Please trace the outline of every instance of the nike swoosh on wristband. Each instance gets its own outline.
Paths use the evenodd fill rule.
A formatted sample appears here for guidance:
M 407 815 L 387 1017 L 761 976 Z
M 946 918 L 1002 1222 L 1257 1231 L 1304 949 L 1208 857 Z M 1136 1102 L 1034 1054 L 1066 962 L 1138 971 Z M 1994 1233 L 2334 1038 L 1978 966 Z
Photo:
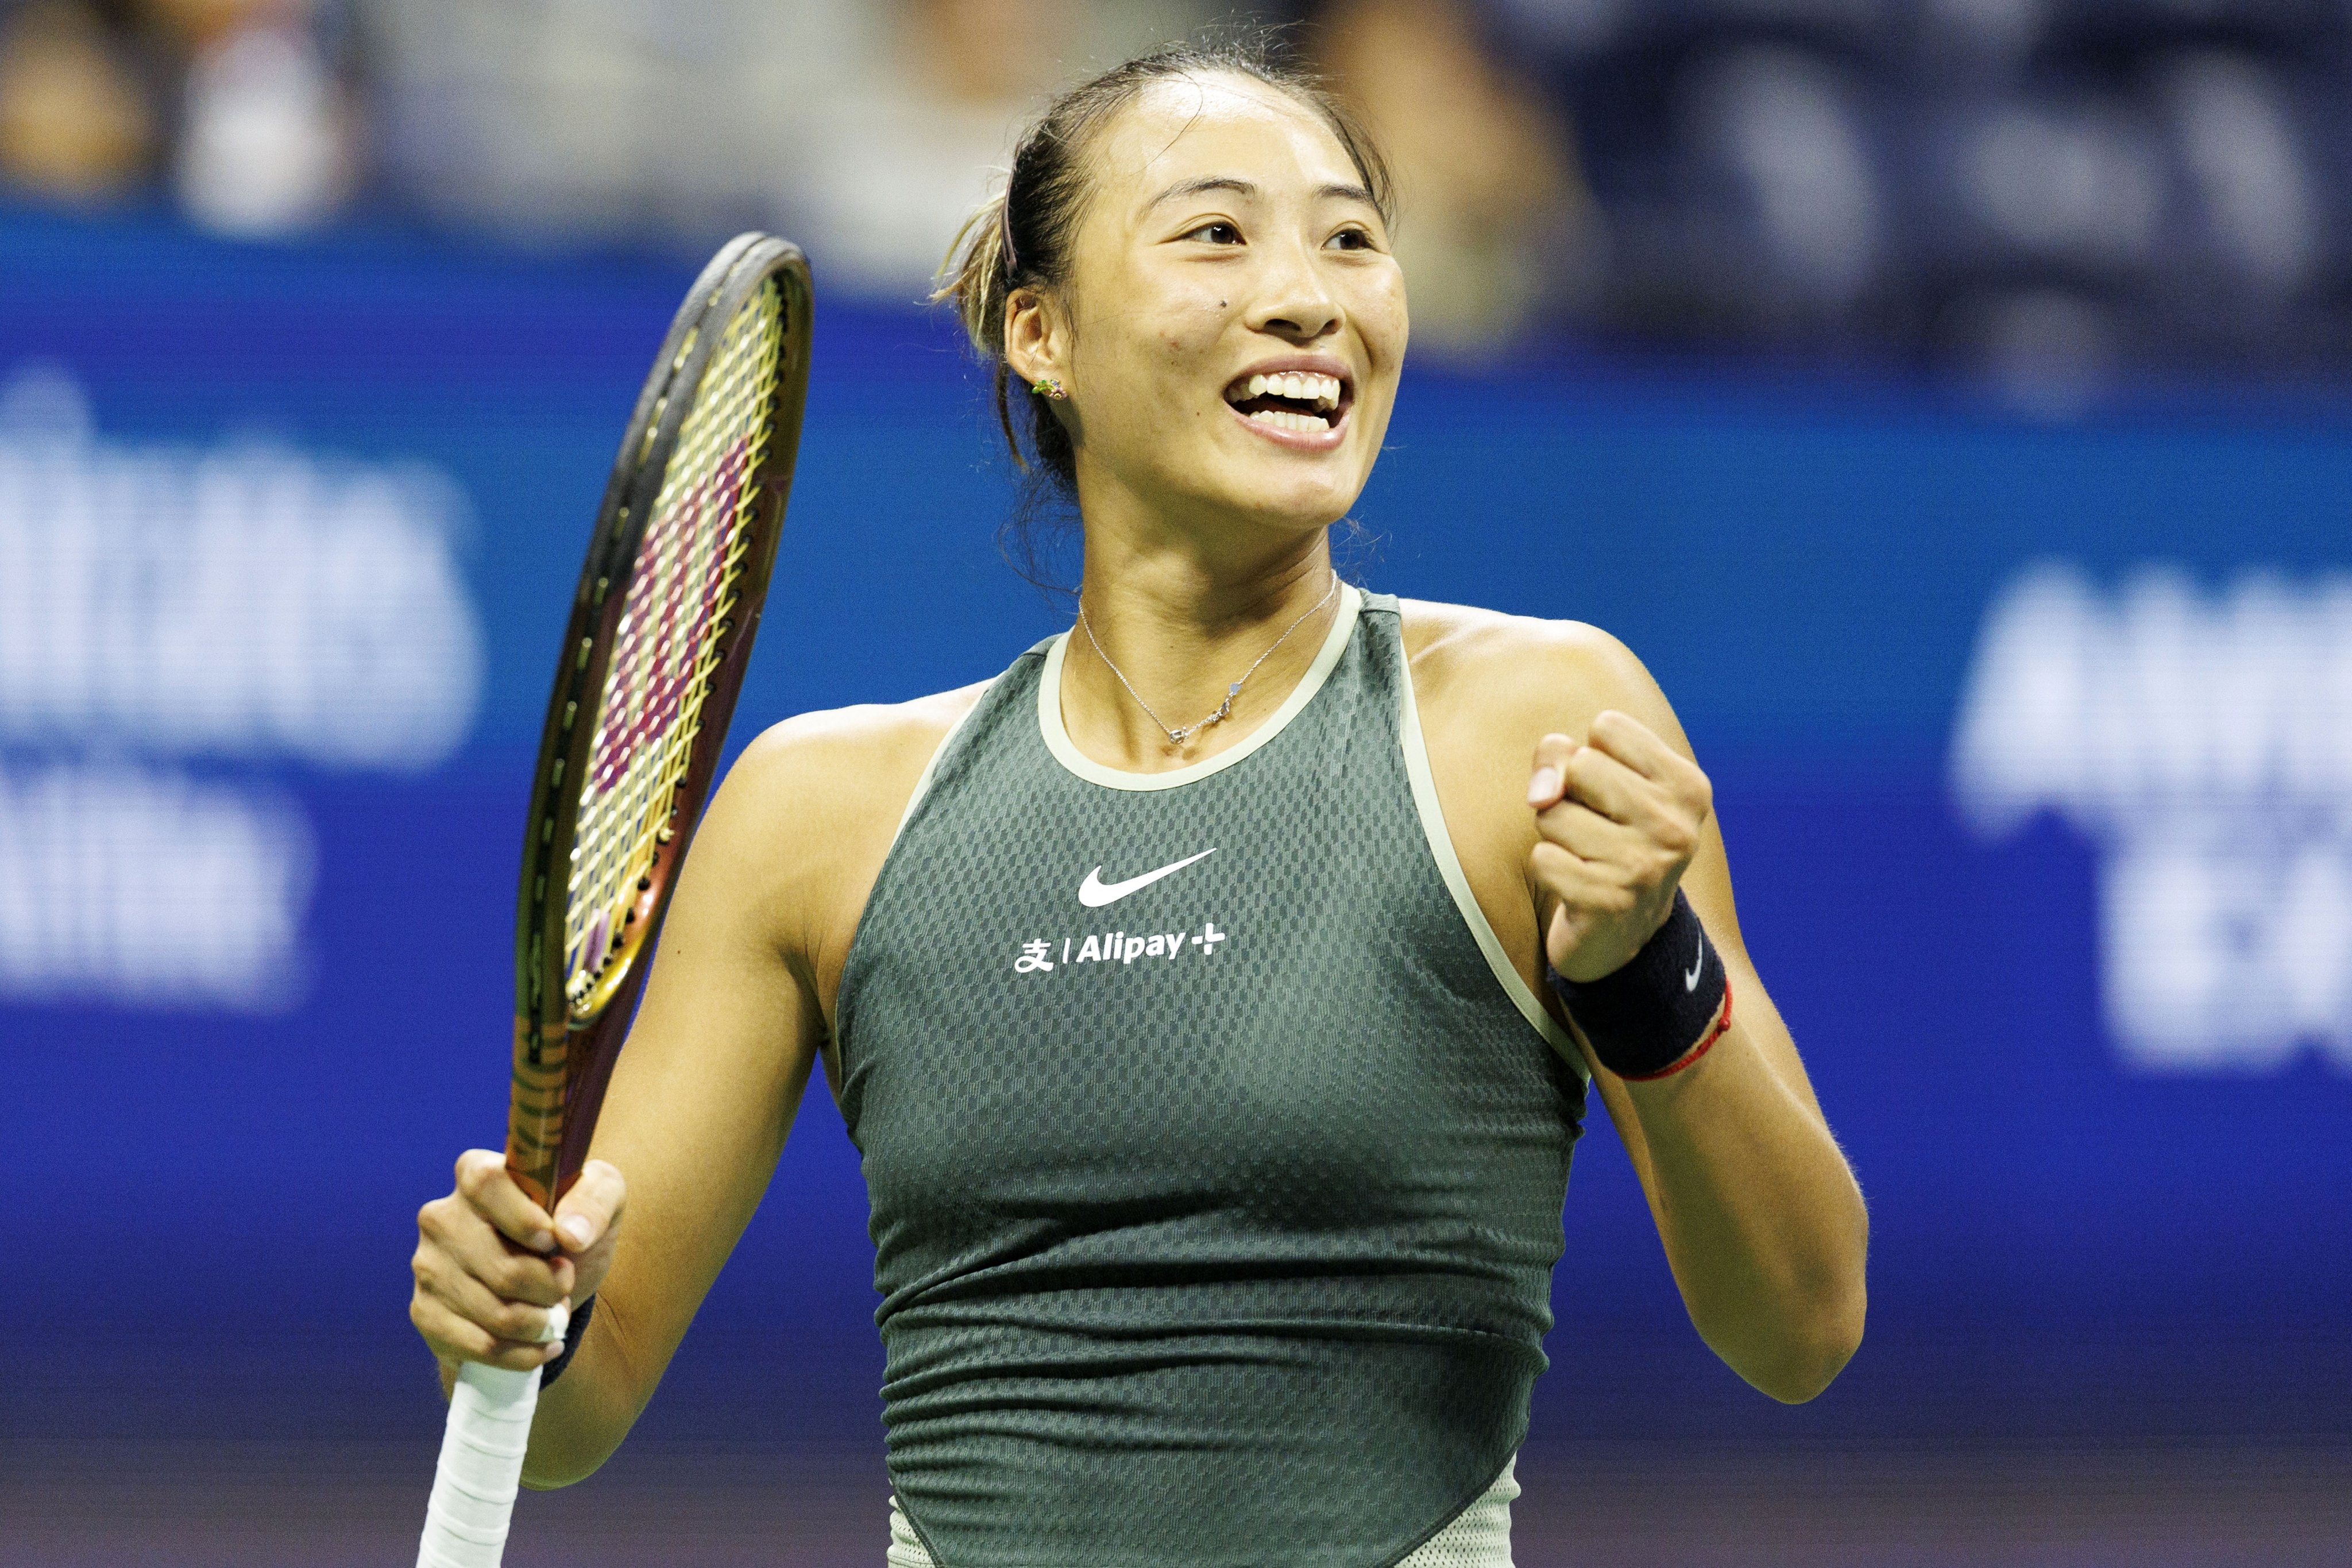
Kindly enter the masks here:
M 1087 872 L 1077 892 L 1081 904 L 1090 908 L 1098 908 L 1110 904 L 1214 853 L 1216 849 L 1212 848 L 1128 879 L 1106 885 L 1099 880 L 1100 865 Z
M 1703 969 L 1706 951 L 1704 935 L 1702 935 L 1698 951 L 1692 969 L 1685 974 L 1685 993 L 1694 992 Z

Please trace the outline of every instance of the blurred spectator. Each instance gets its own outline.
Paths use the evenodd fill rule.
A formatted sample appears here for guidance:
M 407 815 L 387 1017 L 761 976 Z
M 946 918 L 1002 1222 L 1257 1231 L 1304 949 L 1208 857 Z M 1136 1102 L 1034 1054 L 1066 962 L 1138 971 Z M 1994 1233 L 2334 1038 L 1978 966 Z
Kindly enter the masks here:
M 870 54 L 853 64 L 810 108 L 791 160 L 779 165 L 781 205 L 806 225 L 831 259 L 860 283 L 903 296 L 921 293 L 940 267 L 949 243 L 974 205 L 1000 183 L 1018 132 L 1057 87 L 1200 26 L 1214 0 L 897 0 L 877 7 L 891 24 Z
M 0 26 L 0 184 L 47 196 L 85 203 L 121 195 L 137 185 L 149 170 L 158 132 L 155 115 L 124 51 L 88 5 L 47 0 L 19 8 Z
M 2186 265 L 2210 293 L 2249 293 L 2263 303 L 2294 299 L 2316 281 L 2330 239 L 2322 184 L 2325 174 L 2309 131 L 2282 78 L 2243 53 L 2198 47 L 2160 58 L 2147 73 L 2151 104 L 2180 167 L 2185 211 L 2180 242 L 2190 253 Z
M 761 217 L 763 169 L 790 150 L 789 114 L 859 48 L 871 23 L 866 8 L 818 0 L 707 0 L 693 5 L 628 0 L 586 5 L 543 0 L 370 0 L 358 14 L 375 76 L 382 172 L 396 199 L 434 217 L 511 235 L 604 240 L 668 230 L 698 244 L 712 233 Z
M 354 163 L 351 101 L 317 40 L 318 16 L 312 0 L 120 0 L 105 7 L 63 0 L 40 0 L 17 11 L 0 33 L 0 179 L 37 193 L 82 201 L 130 193 L 164 166 L 187 215 L 206 226 L 243 235 L 279 235 L 330 217 L 351 191 Z M 174 144 L 159 159 L 157 143 L 167 136 Z
M 198 223 L 227 232 L 256 237 L 309 227 L 331 214 L 350 192 L 353 169 L 352 113 L 312 31 L 310 0 L 145 0 L 147 8 L 183 47 L 186 66 L 176 184 L 184 207 Z
M 1676 81 L 1673 121 L 1682 153 L 1679 193 L 1705 216 L 1696 232 L 1706 237 L 1684 260 L 1716 268 L 1701 284 L 1721 319 L 1776 338 L 1794 331 L 1832 333 L 1868 307 L 1885 283 L 1890 221 L 1884 158 L 1853 80 L 1834 60 L 1780 43 L 1746 43 L 1694 58 Z
M 645 0 L 607 0 L 593 7 L 510 0 L 376 0 L 361 14 L 377 62 L 386 171 L 402 196 L 444 217 L 527 234 L 698 245 L 748 224 L 779 228 L 803 241 L 829 285 L 913 297 L 925 289 L 963 216 L 986 193 L 1016 127 L 1056 81 L 1196 26 L 1213 0 L 704 0 L 691 7 Z
M 919 296 L 961 217 L 999 176 L 1014 130 L 1055 86 L 1210 21 L 1251 14 L 1307 19 L 1297 37 L 1370 121 L 1397 166 L 1417 342 L 1488 351 L 1545 321 L 1631 341 L 1908 357 L 2023 389 L 2040 408 L 2084 407 L 2119 376 L 2172 367 L 2342 373 L 2352 357 L 2352 0 L 0 0 L 0 188 L 84 204 L 164 190 L 199 224 L 238 235 L 279 235 L 330 220 L 357 195 L 453 225 L 549 241 L 698 249 L 742 226 L 774 227 L 803 240 L 833 289 Z
M 1365 120 L 1395 167 L 1402 215 L 1394 243 L 1409 280 L 1415 342 L 1445 349 L 1497 347 L 1520 330 L 1546 300 L 1574 288 L 1591 245 L 1591 215 L 1564 121 L 1538 93 L 1496 61 L 1480 33 L 1479 16 L 1463 0 L 1337 0 L 1321 10 L 1311 36 L 1322 67 Z
M 1070 58 L 1081 19 L 1077 0 L 901 0 L 881 7 L 892 23 L 873 54 L 830 86 L 803 125 L 792 162 L 779 167 L 782 198 L 825 239 L 830 261 L 874 285 L 915 292 L 936 269 L 962 218 L 989 189 L 992 170 L 1005 165 L 1020 124 L 1051 89 Z

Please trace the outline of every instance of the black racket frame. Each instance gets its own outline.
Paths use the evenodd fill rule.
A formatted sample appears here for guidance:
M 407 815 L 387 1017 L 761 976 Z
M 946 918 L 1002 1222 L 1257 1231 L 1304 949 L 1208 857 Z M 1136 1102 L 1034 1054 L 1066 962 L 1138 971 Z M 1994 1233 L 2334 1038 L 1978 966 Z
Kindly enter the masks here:
M 727 243 L 703 269 L 675 316 L 625 428 L 586 553 L 549 699 L 523 845 L 517 913 L 515 1035 L 508 1165 L 533 1198 L 548 1207 L 576 1180 L 614 1065 L 640 995 L 672 887 L 709 790 L 761 618 L 793 471 L 806 397 L 814 282 L 799 247 L 764 233 L 746 233 Z M 686 773 L 673 794 L 667 832 L 638 903 L 634 931 L 618 962 L 626 971 L 593 1014 L 574 1016 L 564 990 L 565 918 L 570 858 L 601 693 L 640 546 L 686 416 L 727 323 L 772 278 L 782 292 L 782 319 L 772 432 L 762 463 L 747 480 L 759 489 L 748 526 L 753 532 Z

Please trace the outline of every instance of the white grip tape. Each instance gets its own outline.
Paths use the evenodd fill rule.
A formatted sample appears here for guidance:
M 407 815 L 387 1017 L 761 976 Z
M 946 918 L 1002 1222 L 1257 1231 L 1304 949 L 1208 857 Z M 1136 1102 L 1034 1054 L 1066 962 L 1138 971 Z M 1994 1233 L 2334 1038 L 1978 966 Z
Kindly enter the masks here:
M 419 1568 L 499 1568 L 518 1490 L 542 1374 L 539 1368 L 519 1373 L 478 1363 L 464 1363 L 453 1392 L 417 1561 Z M 568 1306 L 551 1308 L 546 1340 L 561 1339 L 568 1324 Z

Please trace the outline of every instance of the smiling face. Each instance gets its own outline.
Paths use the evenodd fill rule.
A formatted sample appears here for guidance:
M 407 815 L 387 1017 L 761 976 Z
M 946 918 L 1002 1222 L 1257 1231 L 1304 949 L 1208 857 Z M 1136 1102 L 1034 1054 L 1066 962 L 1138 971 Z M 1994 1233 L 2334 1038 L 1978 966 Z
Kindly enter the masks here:
M 1382 217 L 1340 140 L 1313 110 L 1278 90 L 1241 76 L 1213 75 L 1153 82 L 1104 128 L 1087 154 L 1092 194 L 1074 240 L 1066 286 L 1050 297 L 1022 289 L 1008 303 L 1006 360 L 1024 382 L 1055 375 L 1070 393 L 1058 408 L 1074 433 L 1080 502 L 1089 517 L 1132 506 L 1190 527 L 1213 519 L 1287 533 L 1341 519 L 1367 480 L 1389 420 L 1407 333 L 1404 290 Z

